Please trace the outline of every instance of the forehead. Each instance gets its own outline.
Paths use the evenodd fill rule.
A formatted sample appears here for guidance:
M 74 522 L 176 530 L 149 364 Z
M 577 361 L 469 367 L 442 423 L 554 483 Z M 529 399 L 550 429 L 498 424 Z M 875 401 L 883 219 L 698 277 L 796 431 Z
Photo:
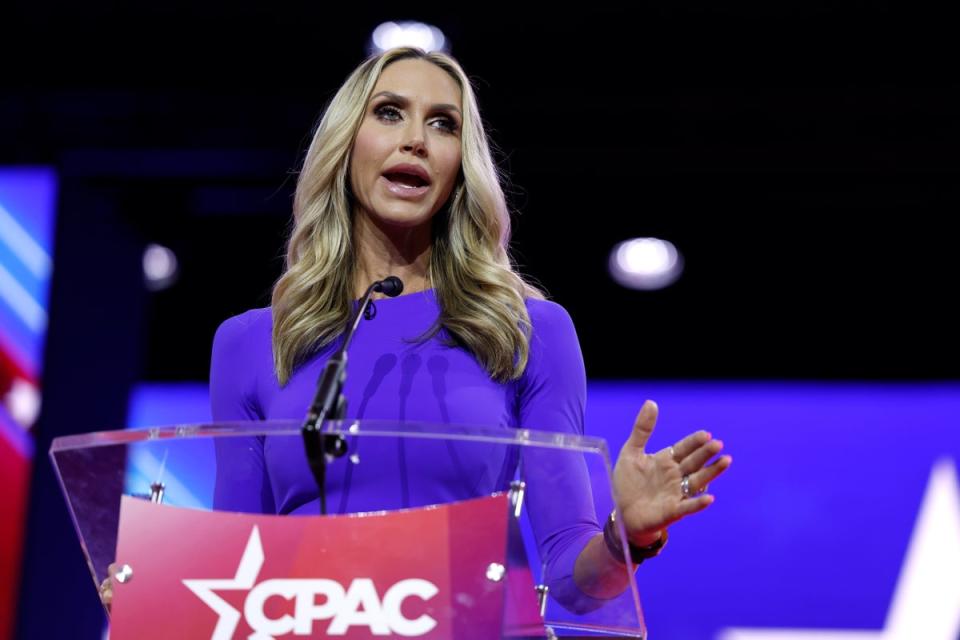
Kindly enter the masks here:
M 461 105 L 461 91 L 456 81 L 444 70 L 430 62 L 418 59 L 406 59 L 392 63 L 383 70 L 374 89 L 373 96 L 382 91 L 389 91 L 415 100 L 420 99 L 428 103 L 444 103 Z

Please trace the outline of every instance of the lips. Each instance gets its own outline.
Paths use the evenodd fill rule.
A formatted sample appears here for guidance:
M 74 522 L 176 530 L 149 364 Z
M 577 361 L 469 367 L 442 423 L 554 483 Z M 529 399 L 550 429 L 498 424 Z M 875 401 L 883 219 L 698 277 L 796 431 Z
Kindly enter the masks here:
M 384 183 L 386 190 L 395 196 L 404 199 L 418 199 L 428 192 L 430 188 L 430 184 L 422 184 L 419 186 L 392 181 L 386 174 L 380 178 Z
M 428 186 L 431 182 L 428 172 L 422 167 L 412 164 L 399 164 L 389 168 L 383 172 L 383 176 L 393 183 L 410 187 L 417 187 Z
M 390 173 L 383 175 L 386 179 L 395 184 L 410 187 L 418 187 L 425 186 L 427 183 L 421 178 L 415 175 L 400 173 Z
M 431 182 L 428 172 L 423 167 L 413 164 L 397 164 L 384 171 L 381 177 L 387 190 L 395 196 L 404 199 L 418 199 L 429 191 Z

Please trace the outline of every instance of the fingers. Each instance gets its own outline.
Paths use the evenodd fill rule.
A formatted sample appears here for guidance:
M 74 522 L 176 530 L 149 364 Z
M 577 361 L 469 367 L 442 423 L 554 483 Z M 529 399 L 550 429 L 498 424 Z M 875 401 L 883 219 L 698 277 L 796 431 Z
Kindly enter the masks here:
M 637 448 L 643 450 L 653 431 L 658 415 L 658 405 L 652 400 L 645 401 L 638 414 L 631 434 L 624 446 Z
M 678 515 L 677 519 L 696 513 L 705 509 L 713 503 L 716 498 L 712 495 L 707 494 L 698 497 L 682 500 L 677 507 Z
M 683 459 L 679 460 L 681 472 L 685 475 L 692 474 L 700 470 L 712 457 L 720 452 L 723 448 L 723 441 L 710 439 L 705 442 Z
M 102 603 L 106 608 L 108 612 L 110 612 L 112 603 L 112 590 L 113 578 L 119 570 L 119 565 L 116 563 L 110 563 L 108 566 L 108 575 L 101 583 L 98 590 L 99 596 Z
M 690 490 L 692 494 L 695 494 L 703 489 L 711 482 L 728 469 L 732 463 L 732 456 L 726 455 L 719 458 L 709 465 L 689 475 Z
M 712 439 L 712 435 L 704 429 L 687 436 L 673 446 L 673 457 L 676 462 L 681 463 L 687 458 L 701 447 Z
M 102 603 L 107 609 L 109 611 L 112 604 L 112 582 L 111 578 L 105 578 L 98 589 L 99 596 Z

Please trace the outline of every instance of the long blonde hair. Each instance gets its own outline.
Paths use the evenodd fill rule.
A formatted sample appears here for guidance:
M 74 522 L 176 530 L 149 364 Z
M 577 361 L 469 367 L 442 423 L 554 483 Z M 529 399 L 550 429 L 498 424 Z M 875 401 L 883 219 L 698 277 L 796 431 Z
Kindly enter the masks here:
M 298 180 L 294 201 L 293 224 L 287 247 L 285 270 L 273 288 L 272 299 L 274 368 L 281 387 L 287 383 L 294 369 L 343 332 L 355 297 L 356 251 L 352 236 L 352 198 L 348 189 L 351 150 L 374 88 L 384 68 L 395 61 L 412 58 L 427 60 L 446 71 L 459 85 L 462 95 L 462 170 L 448 202 L 432 219 L 433 243 L 428 270 L 441 310 L 437 323 L 420 339 L 427 339 L 443 328 L 454 342 L 468 349 L 493 379 L 504 382 L 521 376 L 529 354 L 530 321 L 524 300 L 544 296 L 513 269 L 508 251 L 510 215 L 469 78 L 454 59 L 442 53 L 429 53 L 413 48 L 395 48 L 367 59 L 349 76 L 328 105 L 308 149 Z

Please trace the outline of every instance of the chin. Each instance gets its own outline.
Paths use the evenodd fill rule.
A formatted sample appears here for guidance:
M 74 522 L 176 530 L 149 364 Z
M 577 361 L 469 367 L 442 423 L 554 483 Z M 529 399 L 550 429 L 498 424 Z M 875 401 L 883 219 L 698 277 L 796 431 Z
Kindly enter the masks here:
M 426 219 L 386 219 L 381 222 L 386 226 L 398 229 L 415 229 L 425 225 L 430 225 L 430 218 Z
M 377 225 L 408 229 L 430 224 L 434 214 L 421 211 L 414 212 L 408 211 L 388 210 L 375 213 L 372 217 Z

